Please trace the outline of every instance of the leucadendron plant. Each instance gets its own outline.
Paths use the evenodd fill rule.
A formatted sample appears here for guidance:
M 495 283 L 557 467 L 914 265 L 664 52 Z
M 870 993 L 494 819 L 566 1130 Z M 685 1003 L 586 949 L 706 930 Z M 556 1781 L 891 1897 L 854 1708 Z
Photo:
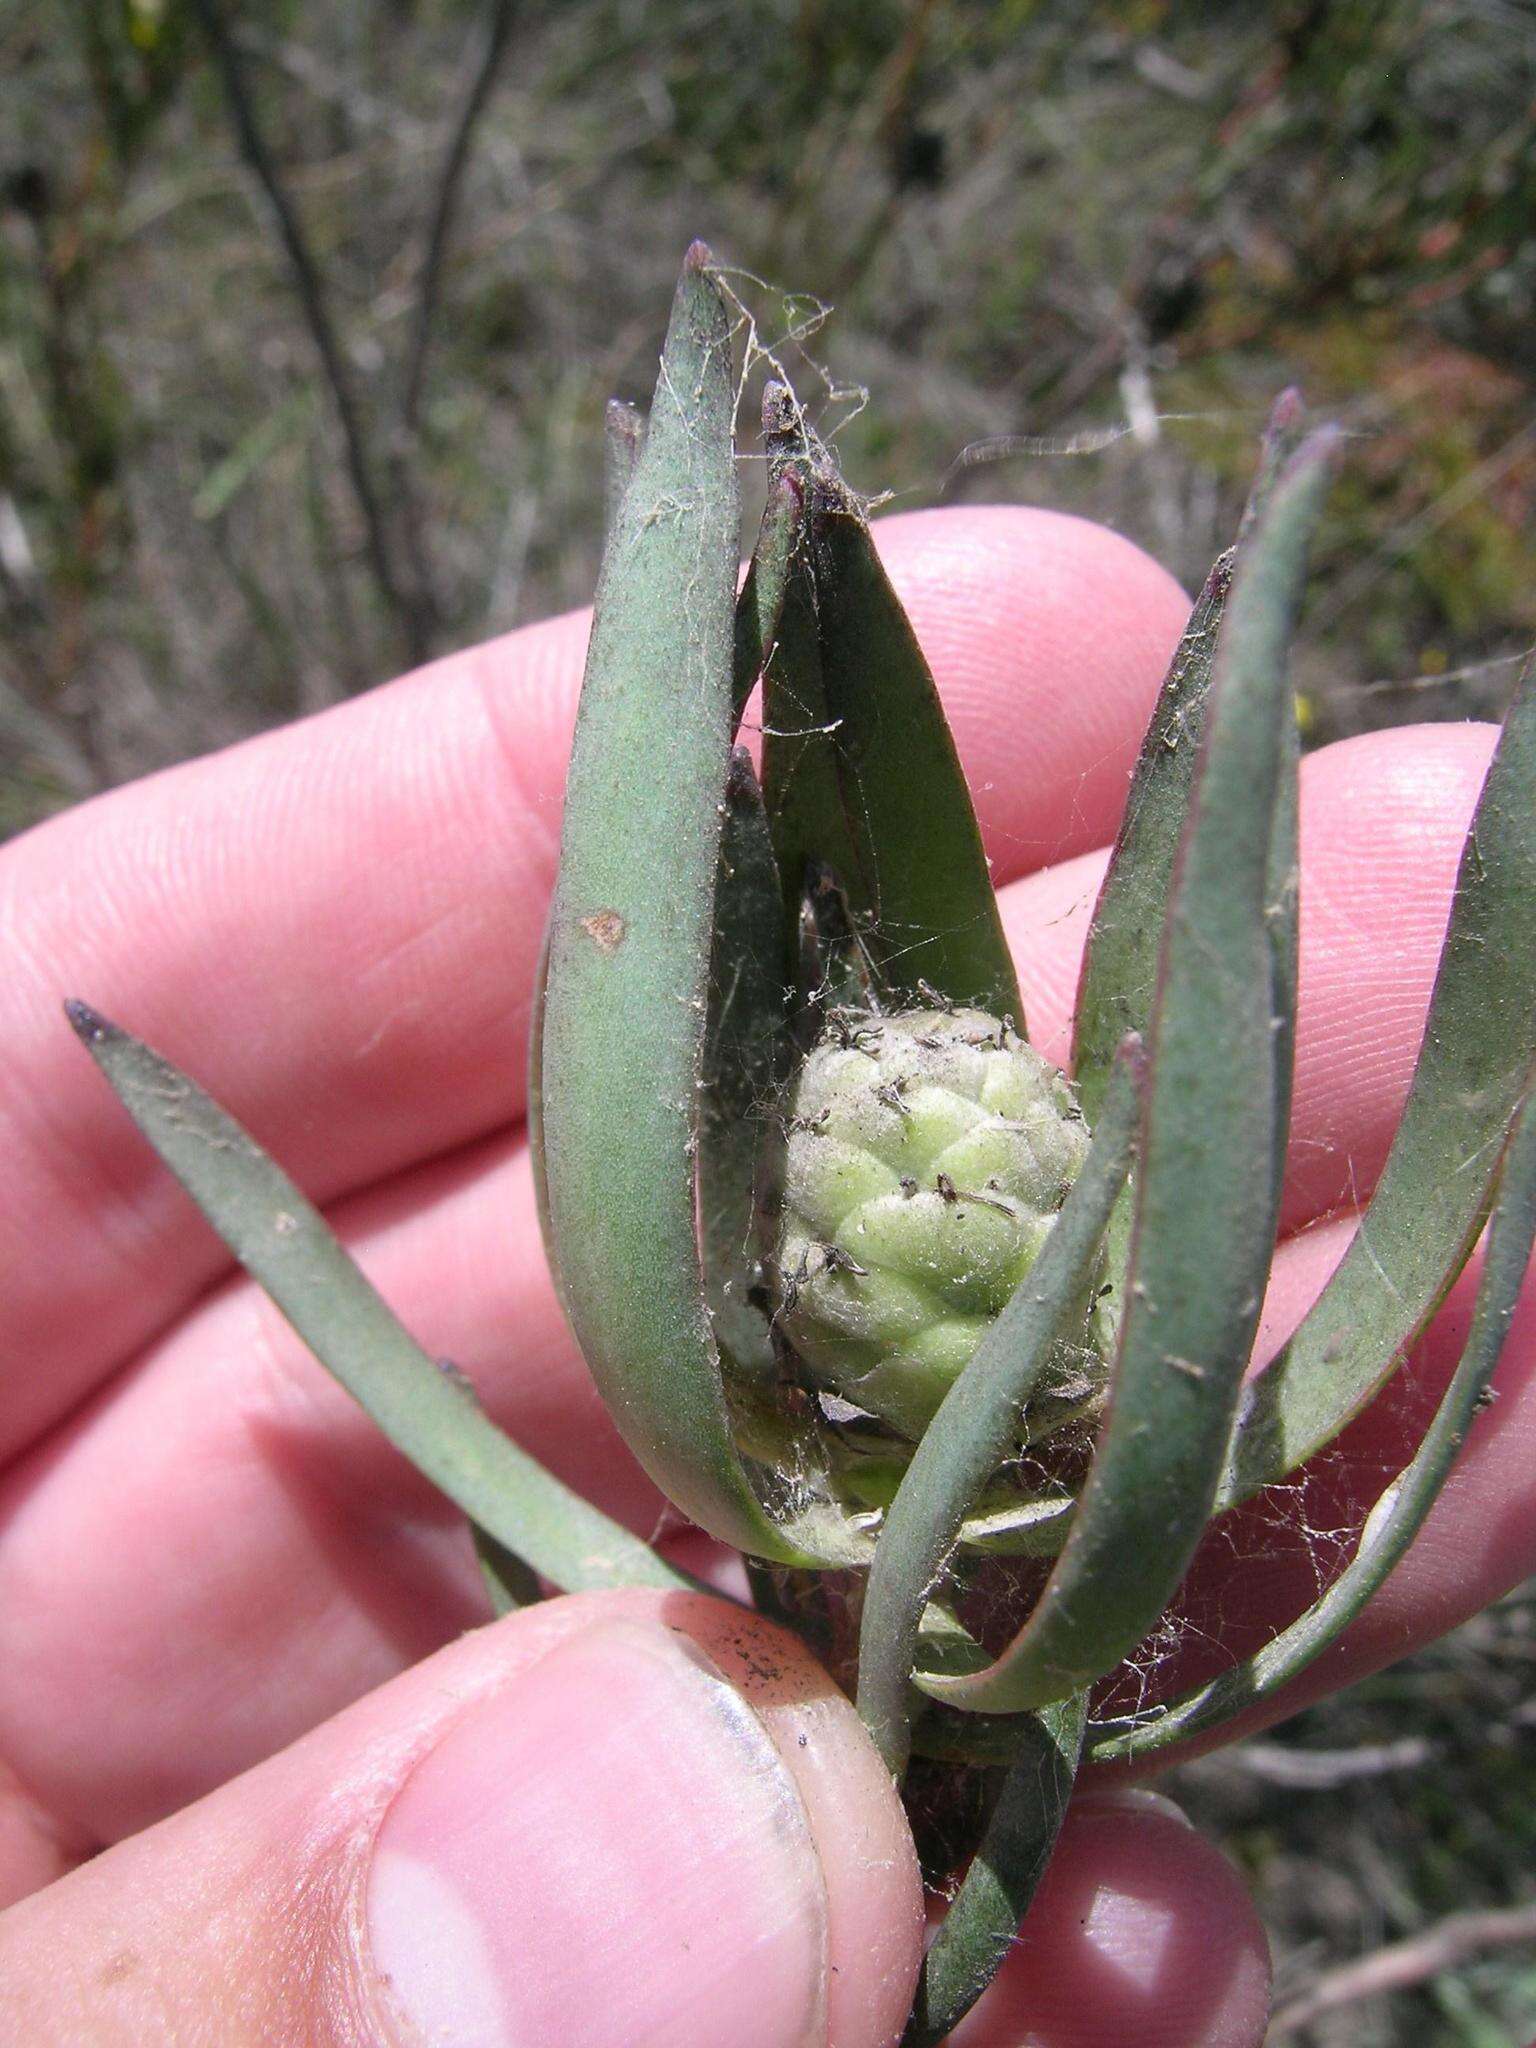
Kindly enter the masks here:
M 969 796 L 928 668 L 874 549 L 864 508 L 779 381 L 765 395 L 766 514 L 741 591 L 732 305 L 699 245 L 686 257 L 648 421 L 615 407 L 609 436 L 609 526 L 566 799 L 561 863 L 537 997 L 530 1126 L 549 1258 L 572 1330 L 619 1427 L 649 1474 L 692 1522 L 746 1554 L 757 1601 L 804 1632 L 842 1677 L 959 1889 L 926 1961 L 909 2040 L 941 2041 L 994 1974 L 1044 1867 L 1081 1760 L 1139 1761 L 1250 1709 L 1290 1681 L 1356 1617 L 1420 1528 L 1491 1377 L 1536 1230 L 1536 680 L 1516 691 L 1468 837 L 1420 1056 L 1392 1151 L 1348 1253 L 1268 1370 L 1245 1378 L 1273 1253 L 1289 1112 L 1297 971 L 1296 736 L 1286 665 L 1308 541 L 1337 451 L 1328 430 L 1304 435 L 1294 398 L 1277 405 L 1242 531 L 1211 571 L 1157 701 L 1093 921 L 1078 993 L 1071 1081 L 1034 1052 Z M 76 1004 L 74 1022 L 133 1117 L 255 1278 L 383 1430 L 469 1517 L 498 1607 L 591 1587 L 693 1582 L 528 1459 L 395 1320 L 294 1185 L 195 1085 L 115 1026 Z M 1093 1710 L 1164 1618 L 1211 1522 L 1312 1459 L 1384 1387 L 1487 1229 L 1487 1251 L 1462 1357 L 1410 1463 L 1389 1483 L 1327 1591 L 1275 1639 L 1199 1687 L 1114 1719 Z M 761 689 L 761 758 L 735 745 L 749 698 Z

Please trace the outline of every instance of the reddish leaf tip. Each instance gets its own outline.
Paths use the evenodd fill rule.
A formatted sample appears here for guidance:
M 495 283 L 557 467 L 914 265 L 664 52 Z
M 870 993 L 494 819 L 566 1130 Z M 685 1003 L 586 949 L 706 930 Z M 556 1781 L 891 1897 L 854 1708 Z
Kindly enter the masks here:
M 63 1005 L 68 1021 L 82 1041 L 88 1044 L 100 1043 L 112 1038 L 119 1038 L 124 1035 L 119 1028 L 82 1000 L 67 997 Z
M 1298 427 L 1306 411 L 1305 401 L 1299 386 L 1292 385 L 1285 388 L 1274 401 L 1269 418 L 1269 431 L 1272 435 L 1292 432 Z

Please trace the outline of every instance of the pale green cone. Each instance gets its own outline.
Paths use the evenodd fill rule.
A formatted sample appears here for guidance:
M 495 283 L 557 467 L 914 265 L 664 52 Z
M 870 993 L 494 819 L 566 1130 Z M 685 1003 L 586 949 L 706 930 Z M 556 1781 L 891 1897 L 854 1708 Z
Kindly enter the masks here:
M 975 1009 L 928 1009 L 891 1016 L 840 1013 L 805 1062 L 794 1088 L 789 1125 L 783 1227 L 778 1255 L 781 1329 L 817 1384 L 910 1437 L 919 1436 L 949 1387 L 1035 1260 L 1088 1149 L 1089 1134 L 1064 1076 L 1029 1047 L 1008 1024 Z M 1021 1419 L 1021 1436 L 1033 1436 L 1096 1399 L 1103 1385 L 1103 1349 L 1090 1297 L 1084 1301 L 1081 1339 L 1064 1345 L 1034 1411 Z

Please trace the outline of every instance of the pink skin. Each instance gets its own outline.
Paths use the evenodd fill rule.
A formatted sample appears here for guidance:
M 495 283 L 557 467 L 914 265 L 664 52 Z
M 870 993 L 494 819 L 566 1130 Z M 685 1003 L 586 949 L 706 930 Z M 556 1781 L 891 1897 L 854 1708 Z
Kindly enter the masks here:
M 250 1769 L 444 1642 L 484 1612 L 461 1528 L 261 1304 L 139 1142 L 58 1019 L 57 999 L 78 992 L 194 1070 L 326 1204 L 422 1341 L 463 1364 L 519 1440 L 647 1534 L 664 1509 L 607 1424 L 558 1318 L 537 1244 L 520 1117 L 526 998 L 550 877 L 585 619 L 571 616 L 472 652 L 300 726 L 142 783 L 38 829 L 0 857 L 7 968 L 0 990 L 3 1299 L 0 1521 L 0 1897 L 21 1895 L 82 1855 L 215 1792 L 229 1814 Z M 935 666 L 980 808 L 1037 1044 L 1063 1058 L 1082 938 L 1139 735 L 1186 604 L 1170 579 L 1124 542 L 1073 519 L 1009 509 L 884 521 L 881 544 Z M 1286 1226 L 1301 1235 L 1282 1253 L 1269 1310 L 1277 1333 L 1296 1319 L 1348 1237 L 1348 1207 L 1374 1183 L 1411 1070 L 1460 844 L 1492 739 L 1487 727 L 1405 730 L 1333 747 L 1305 763 L 1303 962 L 1296 1117 Z M 1151 1807 L 1123 1803 L 1080 1815 L 1034 1926 L 1079 1882 L 1095 1884 L 1094 1941 L 1050 1944 L 1052 1982 L 1020 1971 L 963 2038 L 975 2048 L 1029 2038 L 1249 2043 L 1263 2035 L 1262 1938 L 1214 1851 Z M 1536 1496 L 1521 1458 L 1536 1332 L 1526 1312 L 1443 1508 L 1371 1613 L 1305 1688 L 1341 1684 L 1453 1625 L 1536 1563 Z M 1464 1290 L 1448 1307 L 1409 1392 L 1379 1402 L 1320 1480 L 1334 1522 L 1378 1490 L 1465 1309 Z M 1144 1951 L 1154 1925 L 1168 1929 L 1191 2016 L 1178 2036 L 1125 2028 L 1102 1956 Z M 1306 1550 L 1264 1534 L 1265 1558 L 1222 1587 L 1222 1621 L 1235 1643 L 1293 1613 L 1312 1588 Z M 1194 1575 L 1195 1605 L 1231 1550 Z

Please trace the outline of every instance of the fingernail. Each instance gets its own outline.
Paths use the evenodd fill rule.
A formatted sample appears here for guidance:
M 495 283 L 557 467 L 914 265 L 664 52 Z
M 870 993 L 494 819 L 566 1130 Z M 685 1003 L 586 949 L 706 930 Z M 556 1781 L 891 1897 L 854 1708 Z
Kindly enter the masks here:
M 469 1711 L 412 1771 L 381 1824 L 367 1881 L 366 1918 L 373 1967 L 402 2048 L 615 2048 L 719 2048 L 775 2048 L 823 2039 L 828 1914 L 824 1883 L 800 1793 L 760 1720 L 692 1642 L 661 1626 L 615 1620 L 570 1638 Z

